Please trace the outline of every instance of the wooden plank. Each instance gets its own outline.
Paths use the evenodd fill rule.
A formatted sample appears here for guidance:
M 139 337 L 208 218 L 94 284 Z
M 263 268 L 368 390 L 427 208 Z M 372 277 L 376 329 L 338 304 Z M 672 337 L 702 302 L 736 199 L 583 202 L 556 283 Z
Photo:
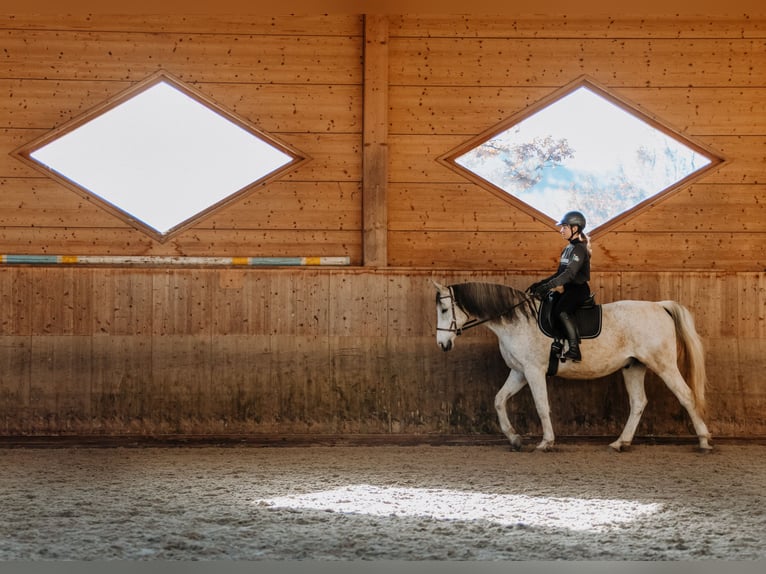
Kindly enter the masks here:
M 629 272 L 620 272 L 621 284 L 621 289 L 619 299 L 630 300 L 640 300 L 657 301 L 668 297 L 669 295 L 660 291 L 660 273 L 647 271 L 643 273 Z
M 392 339 L 431 336 L 435 333 L 435 289 L 430 278 L 419 274 L 414 276 L 393 276 L 388 279 L 387 301 L 388 309 L 386 332 Z
M 763 273 L 741 273 L 736 276 L 737 307 L 731 311 L 738 318 L 736 334 L 739 339 L 766 339 L 766 278 Z
M 84 227 L 109 227 L 126 229 L 130 227 L 119 218 L 70 189 L 50 179 L 28 178 L 0 178 L 0 226 L 29 226 L 32 221 L 39 227 Z
M 363 165 L 362 187 L 363 227 L 363 261 L 365 266 L 382 267 L 387 266 L 387 240 L 388 218 L 387 204 L 388 192 L 388 80 L 389 69 L 388 48 L 388 23 L 386 15 L 365 15 L 364 90 Z
M 307 432 L 310 426 L 309 421 L 327 428 L 336 415 L 332 406 L 333 397 L 316 389 L 325 386 L 325 382 L 330 380 L 330 371 L 329 354 L 325 339 L 318 339 L 316 335 L 285 335 L 272 335 L 271 346 L 271 383 L 275 386 L 277 394 L 276 417 L 279 427 L 289 432 Z M 320 400 L 319 408 L 325 415 L 324 419 L 315 418 L 312 411 L 314 407 L 310 400 Z M 328 412 L 331 418 L 327 419 Z
M 249 335 L 228 333 L 226 336 L 214 337 L 212 345 L 212 370 L 214 374 L 209 394 L 204 397 L 206 422 L 205 428 L 221 434 L 260 432 L 270 432 L 275 433 L 279 431 L 279 389 L 273 382 L 272 369 L 271 337 L 267 335 Z
M 270 283 L 270 275 L 255 274 L 245 269 L 222 269 L 215 274 L 213 279 L 212 324 L 214 340 L 219 336 L 240 335 L 267 335 L 269 331 Z
M 670 233 L 633 233 L 611 232 L 593 244 L 594 259 L 602 270 L 680 271 L 685 270 L 758 271 L 766 268 L 766 236 L 762 233 L 700 233 L 679 231 Z
M 32 296 L 32 288 L 34 276 L 30 270 L 26 269 L 0 268 L 0 313 L 0 335 L 17 336 L 29 336 L 31 332 L 33 305 L 36 301 Z
M 211 332 L 212 286 L 213 274 L 205 270 L 183 269 L 179 270 L 167 270 L 161 274 L 152 274 L 152 333 L 157 336 L 175 335 L 180 336 L 197 336 L 202 339 Z
M 321 181 L 343 182 L 348 181 L 360 182 L 362 177 L 361 158 L 361 134 L 323 134 L 319 133 L 301 134 L 276 134 L 284 141 L 309 156 L 310 160 L 282 177 L 282 181 L 306 181 L 310 182 Z
M 463 38 L 391 38 L 390 55 L 393 62 L 407 62 L 407 65 L 392 65 L 390 85 L 505 86 L 539 84 L 551 86 L 561 86 L 583 74 L 588 74 L 597 81 L 611 87 L 664 86 L 750 86 L 761 87 L 761 76 L 754 71 L 766 67 L 766 54 L 762 39 L 706 39 L 681 41 L 674 39 L 571 39 L 564 38 L 521 39 Z
M 467 179 L 455 171 L 438 162 L 438 158 L 464 144 L 467 138 L 461 136 L 430 136 L 425 135 L 411 136 L 402 136 L 391 134 L 389 138 L 389 177 L 390 183 L 409 183 L 454 184 L 465 183 Z
M 713 436 L 740 436 L 747 433 L 749 417 L 744 416 L 751 408 L 755 396 L 743 392 L 745 378 L 749 379 L 752 375 L 745 365 L 749 360 L 746 349 L 743 349 L 745 356 L 741 356 L 738 340 L 733 338 L 717 339 L 713 338 L 706 341 L 707 366 L 708 384 L 707 389 L 708 418 Z
M 389 376 L 386 361 L 386 341 L 384 337 L 368 336 L 330 336 L 330 352 L 335 399 L 334 410 L 334 418 L 338 432 L 351 434 L 384 432 L 391 426 L 391 408 L 387 387 Z
M 67 30 L 129 32 L 148 33 L 146 32 L 193 34 L 212 32 L 230 34 L 280 35 L 362 36 L 361 16 L 357 14 L 317 14 L 295 15 L 291 14 L 267 15 L 250 14 L 246 17 L 223 14 L 124 14 L 94 14 L 85 15 L 76 14 L 57 14 L 54 19 L 48 14 L 25 14 L 3 15 L 0 19 L 0 29 L 48 30 L 52 31 Z
M 195 82 L 195 87 L 225 109 L 238 115 L 266 132 L 361 133 L 362 89 L 360 85 L 244 83 L 211 83 Z M 28 129 L 49 129 L 75 118 L 129 88 L 134 83 L 115 81 L 15 79 L 0 79 L 0 93 L 9 95 L 0 101 L 0 127 Z
M 448 231 L 402 232 L 389 232 L 389 261 L 392 266 L 456 269 L 457 268 L 531 270 L 547 270 L 554 269 L 560 253 L 560 247 L 553 233 L 526 233 L 523 237 L 514 232 L 497 231 L 491 234 L 483 234 L 476 232 L 452 232 Z
M 762 375 L 763 369 L 763 358 L 766 354 L 766 340 L 759 338 L 747 338 L 741 337 L 737 340 L 739 353 L 739 369 L 741 376 L 737 385 L 732 385 L 736 392 L 740 390 L 744 407 L 741 417 L 745 421 L 758 420 L 766 410 L 766 397 L 763 391 Z M 743 430 L 747 427 L 743 424 Z M 727 390 L 732 390 L 730 386 Z
M 766 185 L 729 185 L 698 183 L 669 196 L 635 217 L 615 226 L 612 230 L 638 233 L 682 230 L 719 233 L 724 232 L 766 232 L 766 206 L 761 199 L 766 191 Z
M 328 181 L 318 182 L 298 181 L 290 182 L 276 181 L 264 187 L 260 187 L 236 202 L 217 211 L 194 226 L 199 229 L 273 229 L 320 230 L 324 229 L 347 230 L 361 230 L 361 184 L 357 182 L 334 182 Z
M 287 273 L 276 274 L 270 277 L 268 298 L 268 332 L 275 336 L 309 336 L 326 335 L 330 328 L 330 311 L 328 307 L 328 291 L 330 283 L 330 276 L 316 270 L 305 270 L 297 277 Z
M 16 435 L 25 434 L 29 428 L 30 386 L 31 370 L 31 341 L 29 336 L 19 336 L 0 334 L 0 433 L 8 435 Z
M 146 330 L 135 334 L 95 334 L 91 337 L 92 351 L 89 361 L 92 374 L 90 397 L 93 422 L 93 432 L 97 434 L 134 434 L 152 430 L 151 421 L 158 418 L 160 404 L 156 402 L 161 393 L 161 389 L 157 389 L 154 383 L 152 368 L 152 338 Z
M 184 81 L 199 82 L 234 82 L 296 84 L 361 84 L 361 69 L 359 65 L 361 38 L 357 36 L 301 36 L 285 35 L 273 36 L 202 34 L 89 31 L 49 31 L 9 29 L 4 34 L 4 56 L 0 70 L 0 76 L 9 78 L 52 79 L 58 80 L 73 79 L 139 81 L 163 67 Z M 217 61 L 217 66 L 208 65 L 211 60 Z
M 722 304 L 725 291 L 724 287 L 727 276 L 722 274 L 708 273 L 685 274 L 681 277 L 676 276 L 675 280 L 677 284 L 677 294 L 674 298 L 680 303 L 686 306 L 692 313 L 697 331 L 704 340 L 722 337 L 722 327 L 732 319 L 725 315 L 727 307 Z
M 718 150 L 723 157 L 729 160 L 718 169 L 704 178 L 704 183 L 749 184 L 763 183 L 763 173 L 766 155 L 766 138 L 762 137 L 738 136 L 707 136 L 706 140 L 714 150 Z
M 261 129 L 274 134 L 296 132 L 335 134 L 345 133 L 361 134 L 363 120 L 363 87 L 357 83 L 319 84 L 280 84 L 269 82 L 264 84 L 199 83 L 195 85 L 221 105 L 248 120 Z
M 92 385 L 91 359 L 92 349 L 92 338 L 87 335 L 64 335 L 58 334 L 42 335 L 31 338 L 30 363 L 30 398 L 28 415 L 31 427 L 37 432 L 54 434 L 63 433 L 86 434 L 91 431 L 92 419 L 91 399 Z
M 546 226 L 513 204 L 478 186 L 471 184 L 394 183 L 390 187 L 389 210 L 389 230 L 401 231 L 425 230 L 480 231 L 489 232 L 498 231 L 515 231 L 524 232 L 549 230 Z
M 329 280 L 327 300 L 328 310 L 328 332 L 340 337 L 362 336 L 369 337 L 385 337 L 387 311 L 386 302 L 386 293 L 387 288 L 385 278 L 374 275 L 351 276 L 341 275 L 330 275 Z
M 595 294 L 597 304 L 606 303 L 616 301 L 623 298 L 622 291 L 622 275 L 617 273 L 602 273 L 597 270 L 592 272 L 589 284 L 591 288 L 591 292 Z M 533 283 L 530 280 L 528 284 Z
M 92 306 L 94 335 L 130 337 L 146 336 L 153 332 L 154 314 L 153 298 L 154 292 L 151 272 L 141 270 L 111 269 L 100 269 L 92 274 L 92 299 L 88 302 Z
M 766 96 L 766 90 L 759 82 L 751 86 L 743 87 L 702 86 L 635 88 L 626 87 L 615 90 L 616 94 L 636 104 L 638 108 L 651 116 L 656 116 L 683 133 L 700 137 L 703 141 L 710 136 L 753 135 L 763 134 L 763 126 L 766 122 L 766 110 L 757 102 L 762 102 Z
M 76 80 L 68 81 L 61 81 L 42 79 L 14 79 L 0 79 L 0 91 L 8 96 L 0 102 L 1 126 L 5 128 L 34 129 L 51 129 L 86 112 L 91 108 L 113 97 L 131 86 L 132 82 L 100 82 Z
M 547 86 L 491 86 L 453 86 L 431 85 L 420 86 L 402 85 L 392 85 L 390 89 L 390 130 L 392 134 L 427 134 L 464 135 L 467 139 L 485 130 L 532 105 L 550 94 L 554 90 Z
M 630 14 L 618 14 L 614 16 L 573 14 L 558 18 L 549 15 L 520 13 L 518 15 L 502 14 L 483 15 L 479 14 L 462 15 L 452 14 L 412 14 L 391 16 L 391 38 L 456 37 L 498 38 L 616 38 L 666 38 L 670 39 L 731 38 L 762 38 L 766 29 L 765 19 L 747 16 L 718 14 L 711 16 L 680 14 L 664 14 L 660 17 L 649 17 Z
M 205 427 L 203 421 L 206 410 L 204 399 L 209 396 L 213 382 L 211 337 L 209 333 L 193 334 L 182 334 L 187 325 L 179 325 L 176 331 L 157 332 L 151 339 L 151 382 L 153 387 L 150 399 L 151 427 L 147 429 L 151 432 L 188 434 L 198 432 Z M 181 317 L 181 323 L 189 323 Z
M 350 256 L 352 266 L 361 262 L 361 244 L 359 231 L 241 230 L 234 231 L 202 230 L 189 230 L 162 245 L 141 232 L 134 230 L 117 231 L 103 228 L 19 228 L 0 228 L 0 253 L 47 253 L 59 255 L 127 255 L 131 254 L 189 256 L 262 256 L 267 257 Z
M 92 271 L 88 269 L 58 268 L 36 268 L 30 295 L 33 301 L 31 323 L 31 332 L 32 336 L 51 335 L 62 336 L 87 335 L 91 333 L 93 312 L 90 300 L 92 289 Z
M 758 271 L 766 268 L 766 235 L 759 233 L 729 233 L 711 234 L 676 232 L 668 233 L 618 233 L 614 232 L 594 241 L 593 250 L 594 271 L 642 270 L 647 271 L 685 270 Z M 390 260 L 392 265 L 413 267 L 440 268 L 512 269 L 528 271 L 555 268 L 560 245 L 548 234 L 529 232 L 522 235 L 499 231 L 489 234 L 474 232 L 447 231 L 401 232 L 390 232 Z
M 521 112 L 549 95 L 556 88 L 545 86 L 392 86 L 390 97 L 390 120 L 392 134 L 463 134 L 468 138 Z M 615 94 L 635 104 L 638 110 L 661 119 L 681 132 L 704 137 L 708 135 L 760 135 L 766 122 L 766 109 L 758 104 L 766 99 L 766 90 L 762 87 L 618 87 L 613 90 Z
M 167 250 L 161 246 L 148 236 L 136 230 L 116 230 L 108 228 L 65 228 L 6 227 L 0 229 L 0 250 L 4 253 L 49 253 L 57 255 L 139 253 L 151 253 L 154 247 Z

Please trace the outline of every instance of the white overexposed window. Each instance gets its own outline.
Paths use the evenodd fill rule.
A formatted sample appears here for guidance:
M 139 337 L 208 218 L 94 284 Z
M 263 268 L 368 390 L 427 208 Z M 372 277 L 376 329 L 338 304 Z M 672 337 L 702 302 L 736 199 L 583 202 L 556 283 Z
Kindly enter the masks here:
M 164 73 L 158 73 L 92 112 L 72 121 L 22 149 L 20 156 L 56 179 L 92 197 L 140 229 L 161 240 L 184 228 L 254 185 L 282 173 L 303 159 L 293 150 L 216 105 L 197 91 Z
M 692 180 L 722 160 L 664 125 L 630 107 L 590 81 L 580 80 L 532 110 L 503 123 L 441 159 L 473 179 L 503 192 L 553 219 L 571 210 L 579 210 L 587 215 L 589 229 L 597 228 L 650 202 Z

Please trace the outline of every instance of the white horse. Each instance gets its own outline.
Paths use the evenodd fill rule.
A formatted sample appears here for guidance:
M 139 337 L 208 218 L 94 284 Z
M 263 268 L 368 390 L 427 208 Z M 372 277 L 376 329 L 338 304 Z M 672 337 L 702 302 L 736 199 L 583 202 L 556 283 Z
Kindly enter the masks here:
M 582 362 L 560 362 L 557 376 L 572 379 L 590 379 L 604 376 L 621 370 L 629 397 L 630 415 L 620 437 L 609 446 L 618 451 L 630 446 L 647 401 L 644 385 L 644 379 L 647 368 L 657 374 L 678 399 L 688 413 L 699 440 L 699 447 L 702 452 L 710 451 L 710 434 L 704 420 L 706 378 L 702 343 L 690 312 L 678 302 L 619 301 L 602 305 L 602 329 L 599 337 L 581 342 Z M 542 425 L 543 437 L 536 449 L 546 451 L 553 447 L 555 438 L 551 422 L 546 378 L 551 342 L 537 326 L 538 301 L 509 286 L 484 283 L 466 283 L 447 286 L 434 282 L 436 286 L 437 330 L 435 339 L 444 352 L 453 348 L 455 337 L 466 329 L 482 323 L 498 336 L 501 355 L 511 372 L 494 400 L 501 428 L 515 450 L 521 448 L 521 439 L 512 426 L 507 415 L 507 401 L 528 383 Z M 679 369 L 679 362 L 683 367 L 692 389 L 686 383 Z

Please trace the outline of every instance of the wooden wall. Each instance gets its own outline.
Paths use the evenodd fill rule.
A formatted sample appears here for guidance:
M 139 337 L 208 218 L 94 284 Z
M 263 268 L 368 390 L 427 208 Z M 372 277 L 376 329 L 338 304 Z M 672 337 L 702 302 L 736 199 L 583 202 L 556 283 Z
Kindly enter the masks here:
M 494 335 L 485 329 L 470 330 L 458 339 L 455 350 L 445 354 L 436 346 L 433 278 L 449 283 L 476 280 L 505 283 L 523 289 L 535 275 L 481 271 L 321 270 L 174 269 L 170 270 L 39 267 L 12 267 L 0 272 L 0 435 L 51 434 L 250 434 L 270 437 L 293 434 L 342 435 L 371 434 L 498 434 L 492 399 L 507 375 Z M 717 436 L 761 436 L 766 430 L 766 406 L 761 377 L 766 349 L 766 325 L 761 311 L 766 305 L 766 273 L 622 273 L 599 275 L 592 285 L 603 302 L 625 298 L 715 302 L 695 306 L 696 323 L 707 347 L 711 431 Z M 550 379 L 550 394 L 555 427 L 559 434 L 599 435 L 617 434 L 628 414 L 627 398 L 618 376 L 587 383 Z M 692 432 L 680 404 L 653 375 L 646 384 L 649 401 L 638 435 L 688 435 Z M 541 432 L 528 390 L 511 400 L 512 418 L 524 433 Z
M 482 279 L 523 287 L 553 268 L 562 244 L 550 221 L 536 219 L 436 162 L 437 157 L 584 74 L 725 156 L 726 162 L 713 173 L 594 239 L 594 287 L 600 300 L 675 298 L 692 308 L 709 353 L 711 428 L 716 435 L 755 436 L 766 432 L 766 394 L 762 389 L 766 333 L 766 106 L 766 20 L 754 18 L 608 18 L 331 15 L 327 16 L 240 18 L 167 16 L 5 17 L 0 21 L 3 55 L 0 64 L 0 182 L 0 254 L 278 256 L 348 255 L 353 265 L 346 269 L 125 268 L 2 265 L 0 276 L 0 434 L 297 434 L 497 434 L 492 398 L 507 374 L 492 336 L 481 328 L 462 336 L 454 352 L 441 354 L 434 341 L 432 277 L 449 282 Z M 312 158 L 296 171 L 247 195 L 165 243 L 159 243 L 23 164 L 11 154 L 16 148 L 93 107 L 159 69 L 164 69 Z M 627 416 L 627 400 L 617 377 L 575 384 L 550 380 L 554 421 L 560 434 L 614 435 Z M 679 405 L 655 379 L 649 379 L 650 402 L 638 434 L 686 434 L 690 431 Z M 512 401 L 515 423 L 527 433 L 540 431 L 527 391 Z
M 3 120 L 0 138 L 0 175 L 0 253 L 18 253 L 215 256 L 350 256 L 355 264 L 361 262 L 361 216 L 362 56 L 363 28 L 361 15 L 336 17 L 270 18 L 233 20 L 210 17 L 4 17 L 0 22 L 4 55 L 0 70 L 0 116 Z M 165 243 L 158 242 L 10 156 L 9 152 L 97 105 L 162 68 L 198 89 L 217 103 L 299 150 L 311 160 L 279 181 L 256 190 Z
M 538 221 L 437 163 L 435 159 L 584 74 L 619 96 L 715 150 L 728 161 L 713 174 L 599 237 L 594 242 L 594 269 L 599 271 L 644 270 L 683 270 L 760 271 L 766 269 L 766 173 L 766 106 L 761 105 L 766 98 L 766 22 L 740 19 L 714 21 L 677 18 L 663 20 L 614 18 L 573 21 L 566 18 L 424 17 L 393 17 L 390 24 L 390 145 L 391 151 L 389 260 L 392 265 L 446 267 L 488 267 L 500 269 L 546 269 L 561 247 L 551 238 L 550 221 Z

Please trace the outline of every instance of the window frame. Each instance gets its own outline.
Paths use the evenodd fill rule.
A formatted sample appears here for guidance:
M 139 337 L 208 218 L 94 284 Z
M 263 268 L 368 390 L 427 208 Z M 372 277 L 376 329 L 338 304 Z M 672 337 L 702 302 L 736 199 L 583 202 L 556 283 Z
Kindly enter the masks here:
M 271 134 L 265 132 L 250 122 L 219 104 L 209 96 L 166 71 L 161 69 L 117 94 L 16 149 L 11 154 L 37 171 L 65 186 L 90 202 L 100 207 L 130 226 L 163 243 L 194 226 L 214 213 L 240 200 L 254 190 L 280 178 L 310 160 L 309 156 Z M 291 160 L 284 165 L 234 192 L 174 226 L 163 233 L 111 202 L 43 164 L 31 156 L 35 151 L 73 131 L 160 83 L 165 83 L 258 138 L 289 156 Z
M 557 220 L 540 211 L 507 191 L 457 163 L 458 158 L 501 133 L 509 129 L 580 88 L 585 87 L 609 102 L 709 159 L 710 163 L 617 215 L 590 231 L 590 237 L 596 238 L 644 212 L 686 188 L 712 170 L 720 167 L 727 160 L 719 152 L 677 129 L 623 97 L 617 95 L 588 76 L 583 75 L 545 96 L 533 104 L 496 124 L 437 158 L 437 162 L 445 166 L 515 207 L 519 210 L 555 229 Z

